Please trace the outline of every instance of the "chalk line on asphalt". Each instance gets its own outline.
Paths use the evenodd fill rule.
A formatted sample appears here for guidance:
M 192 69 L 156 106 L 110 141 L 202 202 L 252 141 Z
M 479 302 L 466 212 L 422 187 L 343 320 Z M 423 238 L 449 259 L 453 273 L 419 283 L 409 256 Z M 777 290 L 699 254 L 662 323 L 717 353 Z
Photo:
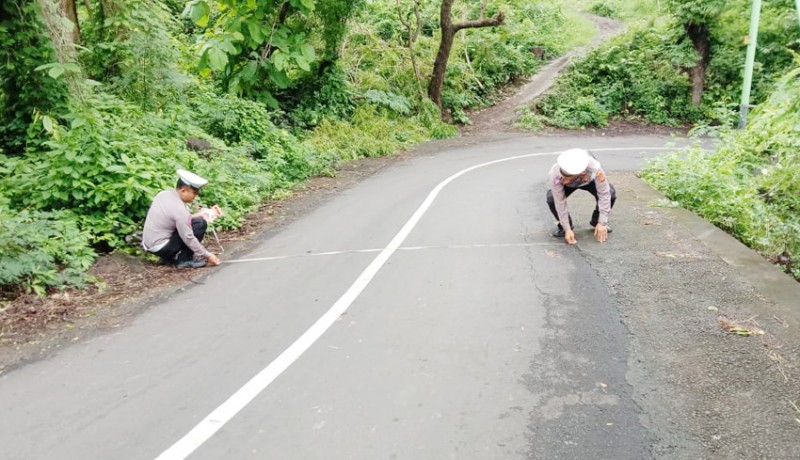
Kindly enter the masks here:
M 402 251 L 440 249 L 508 248 L 517 247 L 551 246 L 558 243 L 551 243 L 542 242 L 538 243 L 499 243 L 477 244 L 449 245 L 417 246 L 412 247 L 410 246 L 397 248 L 397 251 Z M 312 257 L 362 253 L 371 253 L 383 251 L 383 249 L 373 249 L 347 250 L 337 251 L 333 251 L 292 255 L 265 257 L 246 258 L 227 261 L 222 262 L 225 264 L 231 264 L 261 262 Z

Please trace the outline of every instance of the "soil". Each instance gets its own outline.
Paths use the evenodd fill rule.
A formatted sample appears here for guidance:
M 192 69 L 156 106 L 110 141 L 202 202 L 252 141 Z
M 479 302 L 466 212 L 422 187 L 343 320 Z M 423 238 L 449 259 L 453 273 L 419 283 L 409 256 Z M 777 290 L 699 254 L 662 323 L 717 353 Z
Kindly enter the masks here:
M 98 281 L 87 288 L 56 292 L 44 297 L 24 293 L 5 303 L 0 302 L 0 374 L 33 359 L 49 355 L 67 344 L 123 326 L 138 313 L 147 309 L 165 297 L 194 283 L 202 283 L 205 270 L 177 270 L 170 266 L 158 265 L 139 255 L 135 256 L 117 251 L 98 257 L 90 271 Z M 503 101 L 492 107 L 469 113 L 473 124 L 461 128 L 460 137 L 427 144 L 392 156 L 351 161 L 341 166 L 334 177 L 315 177 L 296 187 L 290 198 L 265 204 L 245 219 L 245 223 L 240 229 L 218 233 L 222 249 L 212 237 L 205 240 L 210 251 L 220 253 L 222 261 L 251 247 L 328 200 L 334 195 L 383 169 L 412 157 L 448 146 L 454 147 L 524 132 L 514 127 L 515 109 L 539 96 L 552 84 L 552 80 L 571 58 L 585 51 L 581 48 L 547 65 L 531 79 L 514 83 L 506 88 Z M 575 131 L 549 129 L 537 134 L 544 136 L 576 135 L 599 136 L 617 136 L 676 132 L 670 128 L 626 122 L 615 122 L 602 129 Z M 622 24 L 608 19 L 592 16 L 600 32 L 591 46 L 621 30 Z

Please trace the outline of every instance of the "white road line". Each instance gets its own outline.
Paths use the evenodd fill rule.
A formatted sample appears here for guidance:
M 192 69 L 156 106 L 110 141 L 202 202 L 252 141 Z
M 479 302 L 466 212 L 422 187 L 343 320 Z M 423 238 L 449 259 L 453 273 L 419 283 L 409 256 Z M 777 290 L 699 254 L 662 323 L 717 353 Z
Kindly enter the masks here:
M 321 337 L 349 307 L 367 286 L 390 257 L 400 246 L 431 206 L 438 195 L 447 185 L 459 177 L 477 169 L 504 162 L 520 159 L 559 154 L 561 151 L 519 155 L 486 162 L 464 169 L 452 175 L 437 185 L 389 243 L 364 270 L 342 296 L 305 332 L 273 361 L 258 373 L 213 411 L 177 442 L 159 455 L 155 460 L 183 460 L 204 443 L 279 376 Z M 678 148 L 614 148 L 592 149 L 592 151 L 653 150 L 674 150 Z

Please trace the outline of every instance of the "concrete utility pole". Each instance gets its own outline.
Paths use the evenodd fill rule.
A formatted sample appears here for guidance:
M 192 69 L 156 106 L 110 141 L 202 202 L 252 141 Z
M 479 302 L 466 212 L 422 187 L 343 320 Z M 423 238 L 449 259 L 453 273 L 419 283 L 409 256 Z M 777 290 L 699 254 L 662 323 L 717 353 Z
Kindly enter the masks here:
M 740 106 L 740 112 L 738 128 L 743 130 L 746 125 L 748 112 L 750 107 L 749 101 L 752 82 L 752 77 L 754 62 L 757 40 L 758 28 L 760 17 L 761 0 L 753 0 L 749 33 L 748 38 L 748 46 L 746 54 L 746 58 L 743 89 Z M 800 7 L 800 0 L 796 0 L 796 1 Z
M 795 0 L 796 6 L 796 11 L 798 15 L 798 20 L 800 24 L 800 0 Z

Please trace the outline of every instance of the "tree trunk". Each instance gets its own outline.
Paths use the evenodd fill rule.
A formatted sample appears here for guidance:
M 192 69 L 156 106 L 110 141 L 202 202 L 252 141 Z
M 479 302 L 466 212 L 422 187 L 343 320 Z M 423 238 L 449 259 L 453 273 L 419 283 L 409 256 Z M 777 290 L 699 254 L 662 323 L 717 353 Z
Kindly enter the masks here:
M 707 24 L 698 24 L 691 22 L 685 25 L 686 32 L 692 41 L 693 46 L 698 56 L 694 66 L 689 71 L 692 86 L 691 93 L 693 106 L 700 106 L 704 89 L 707 68 L 711 58 L 711 47 L 709 30 Z
M 442 111 L 442 100 L 441 96 L 447 63 L 452 45 L 455 32 L 453 28 L 450 13 L 452 6 L 453 0 L 442 0 L 442 4 L 440 10 L 440 17 L 441 39 L 437 55 L 435 59 L 432 75 L 428 87 L 428 94 L 431 99 L 439 108 L 440 112 Z
M 58 61 L 62 66 L 68 64 L 77 64 L 77 52 L 73 40 L 73 31 L 66 30 L 65 23 L 65 12 L 60 3 L 53 0 L 36 0 L 44 24 L 51 39 Z M 83 102 L 83 95 L 81 85 L 82 77 L 79 72 L 64 72 L 64 78 L 70 93 L 76 101 Z
M 73 26 L 72 33 L 72 37 L 73 43 L 79 43 L 81 36 L 80 27 L 78 19 L 77 14 L 76 0 L 59 0 L 60 5 L 64 13 L 64 16 L 72 22 Z
M 433 71 L 428 87 L 428 95 L 436 104 L 442 113 L 442 90 L 450 52 L 455 34 L 461 29 L 497 26 L 503 24 L 504 20 L 504 15 L 501 11 L 493 18 L 484 18 L 481 13 L 481 18 L 476 20 L 466 21 L 459 23 L 452 23 L 451 15 L 451 11 L 454 0 L 442 0 L 440 12 L 441 41 L 434 64 Z

